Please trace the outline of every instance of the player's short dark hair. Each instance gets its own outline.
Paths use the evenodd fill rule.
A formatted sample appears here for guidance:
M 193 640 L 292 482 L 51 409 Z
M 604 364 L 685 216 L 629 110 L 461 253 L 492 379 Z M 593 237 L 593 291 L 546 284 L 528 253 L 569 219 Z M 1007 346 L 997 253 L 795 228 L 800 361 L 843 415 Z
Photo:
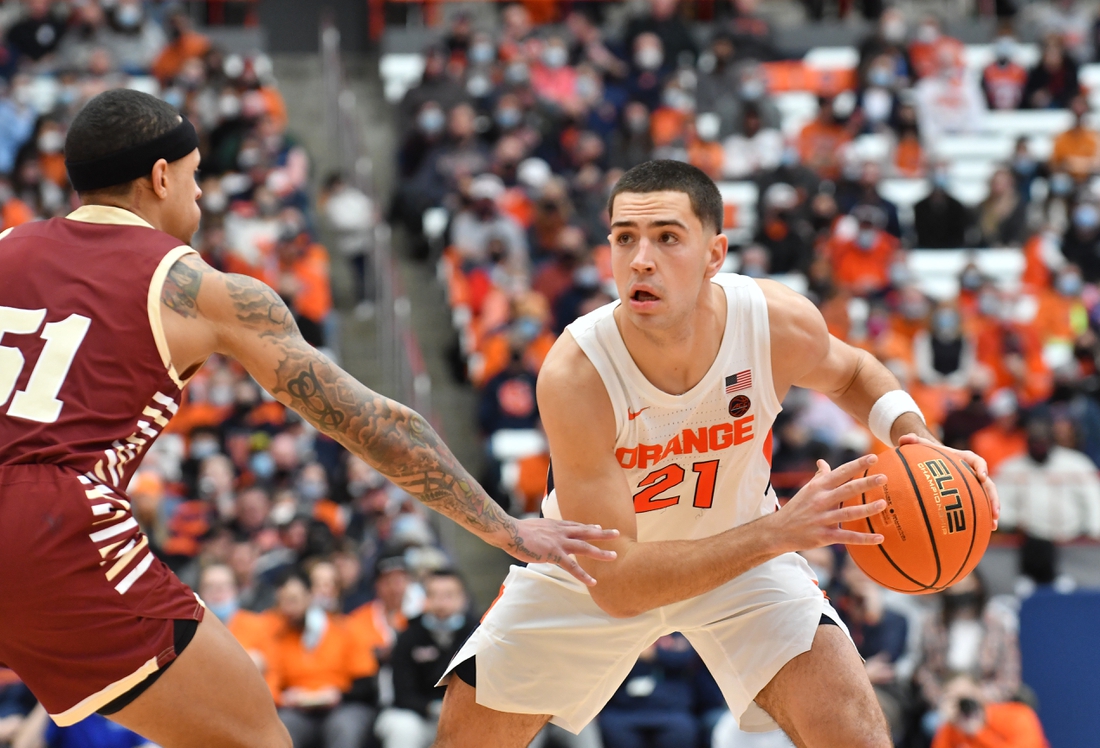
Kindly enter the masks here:
M 611 191 L 607 205 L 608 213 L 612 214 L 615 197 L 623 192 L 646 193 L 669 191 L 684 192 L 688 197 L 693 211 L 705 229 L 712 229 L 717 233 L 722 230 L 724 213 L 721 195 L 713 181 L 703 171 L 689 164 L 672 160 L 652 160 L 638 165 L 625 172 Z
M 128 89 L 112 89 L 95 96 L 83 106 L 68 129 L 64 149 L 65 159 L 70 162 L 79 162 L 97 159 L 148 142 L 174 129 L 180 122 L 179 112 L 167 102 L 145 93 Z M 128 194 L 132 186 L 130 182 L 93 191 L 98 194 L 121 195 Z

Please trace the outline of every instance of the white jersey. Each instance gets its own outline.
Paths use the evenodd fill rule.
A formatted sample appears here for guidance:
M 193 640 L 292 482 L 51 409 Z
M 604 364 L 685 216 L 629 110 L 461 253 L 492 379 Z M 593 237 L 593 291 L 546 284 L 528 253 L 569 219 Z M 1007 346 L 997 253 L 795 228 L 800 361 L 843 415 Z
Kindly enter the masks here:
M 770 485 L 771 425 L 782 407 L 775 392 L 771 366 L 769 322 L 765 297 L 757 283 L 744 276 L 723 273 L 712 280 L 727 292 L 727 322 L 718 354 L 704 377 L 689 392 L 674 396 L 658 389 L 641 373 L 627 349 L 613 316 L 617 300 L 577 320 L 567 328 L 599 374 L 612 402 L 617 428 L 615 455 L 629 483 L 636 513 L 638 541 L 696 539 L 711 536 L 761 517 L 778 509 L 778 500 Z M 553 489 L 542 503 L 544 516 L 562 518 Z

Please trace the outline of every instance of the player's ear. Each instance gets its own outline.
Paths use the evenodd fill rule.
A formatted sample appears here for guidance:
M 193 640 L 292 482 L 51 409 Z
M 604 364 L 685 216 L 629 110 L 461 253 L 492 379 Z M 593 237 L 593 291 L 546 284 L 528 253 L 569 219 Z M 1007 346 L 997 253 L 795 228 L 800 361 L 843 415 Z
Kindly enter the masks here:
M 706 269 L 706 278 L 710 279 L 719 273 L 725 261 L 728 250 L 728 238 L 723 232 L 719 231 L 715 236 L 711 238 L 707 249 L 708 255 Z
M 151 174 L 152 188 L 157 197 L 162 199 L 166 199 L 168 195 L 168 162 L 162 158 L 156 161 L 152 168 Z

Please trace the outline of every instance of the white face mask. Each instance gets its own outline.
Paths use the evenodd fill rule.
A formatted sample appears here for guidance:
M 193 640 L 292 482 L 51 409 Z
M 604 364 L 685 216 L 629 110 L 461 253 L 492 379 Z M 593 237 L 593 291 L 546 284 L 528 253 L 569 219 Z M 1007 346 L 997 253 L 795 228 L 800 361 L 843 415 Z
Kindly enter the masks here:
M 635 55 L 635 62 L 642 70 L 652 71 L 658 69 L 662 65 L 664 57 L 662 50 L 658 47 L 648 46 L 639 50 Z
M 568 60 L 568 54 L 565 48 L 558 46 L 552 46 L 545 49 L 542 56 L 543 63 L 548 67 L 556 69 L 564 66 Z
M 38 150 L 44 153 L 58 153 L 63 149 L 64 145 L 65 137 L 61 132 L 54 130 L 42 132 L 37 141 Z

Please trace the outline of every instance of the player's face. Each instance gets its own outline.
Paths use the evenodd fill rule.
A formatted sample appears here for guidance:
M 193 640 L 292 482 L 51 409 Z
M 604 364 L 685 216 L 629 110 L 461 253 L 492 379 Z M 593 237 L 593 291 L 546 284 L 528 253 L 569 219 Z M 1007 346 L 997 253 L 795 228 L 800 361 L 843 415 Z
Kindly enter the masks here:
M 201 215 L 198 201 L 202 193 L 195 176 L 201 159 L 197 149 L 186 156 L 168 164 L 167 175 L 169 185 L 166 209 L 163 214 L 165 224 L 162 229 L 185 244 L 189 244 L 193 235 L 198 229 Z
M 624 311 L 632 322 L 643 329 L 660 329 L 675 326 L 689 316 L 696 307 L 705 286 L 720 268 L 725 256 L 727 242 L 724 236 L 705 229 L 693 210 L 686 193 L 673 191 L 647 193 L 622 193 L 616 196 L 613 207 L 610 241 L 613 273 Z

